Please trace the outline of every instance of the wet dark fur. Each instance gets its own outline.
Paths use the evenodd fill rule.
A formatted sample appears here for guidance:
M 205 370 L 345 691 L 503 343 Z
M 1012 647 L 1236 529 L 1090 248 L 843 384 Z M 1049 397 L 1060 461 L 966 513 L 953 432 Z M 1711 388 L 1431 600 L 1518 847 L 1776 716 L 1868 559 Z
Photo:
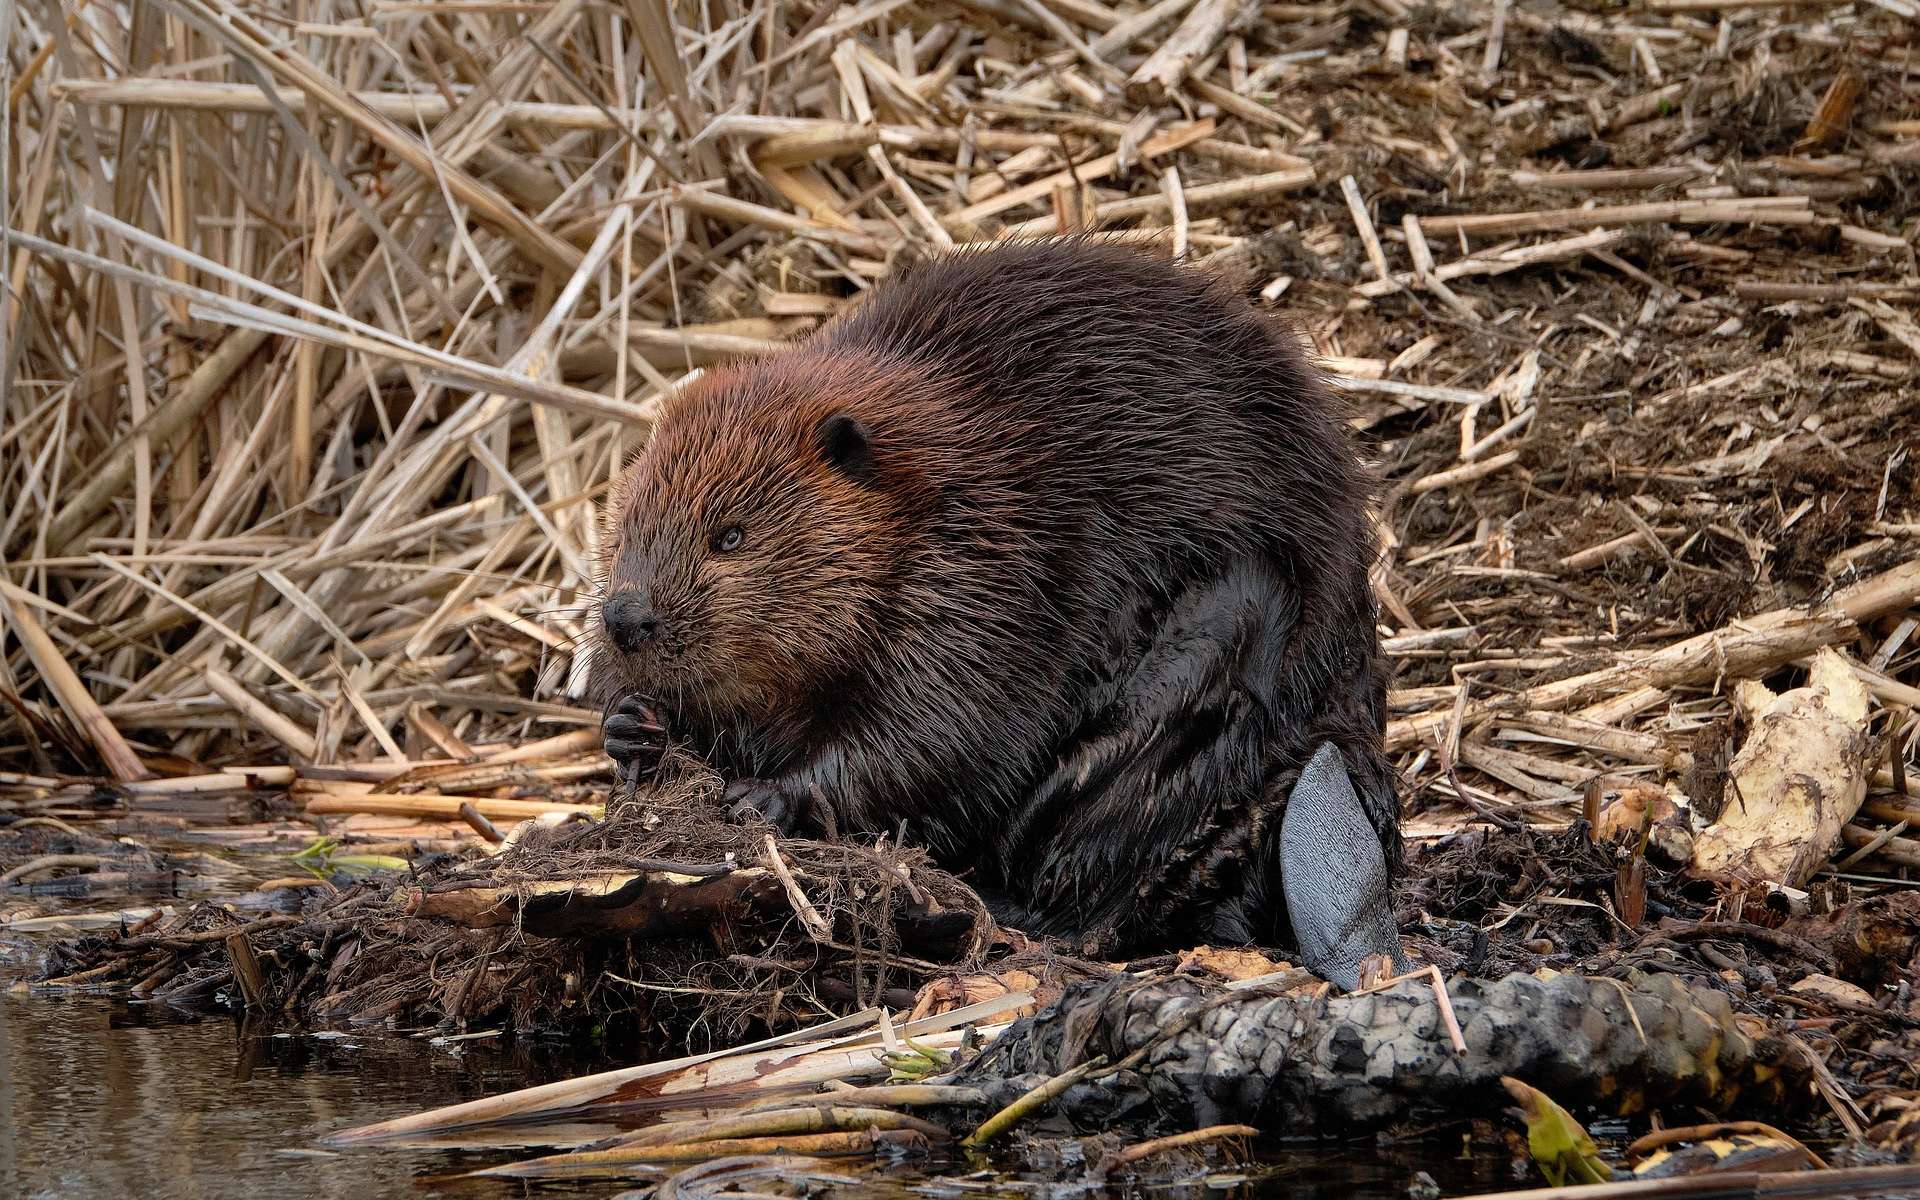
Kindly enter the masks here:
M 1375 552 L 1365 514 L 1372 483 L 1293 335 L 1206 275 L 1123 249 L 1054 242 L 944 258 L 908 270 L 851 313 L 789 352 L 711 372 L 672 400 L 613 508 L 607 562 L 610 593 L 638 588 L 665 623 L 658 645 L 631 656 L 602 643 L 595 672 L 603 700 L 638 691 L 659 701 L 673 730 L 730 777 L 766 779 L 786 795 L 824 799 L 840 830 L 907 831 L 980 888 L 1006 922 L 1116 952 L 1214 939 L 1273 943 L 1286 939 L 1276 841 L 1293 775 L 1321 740 L 1336 741 L 1394 865 L 1400 857 L 1391 773 L 1380 749 L 1385 687 L 1367 571 Z M 832 441 L 835 417 L 855 418 L 869 435 L 849 456 Z M 718 554 L 715 537 L 737 524 L 741 548 Z

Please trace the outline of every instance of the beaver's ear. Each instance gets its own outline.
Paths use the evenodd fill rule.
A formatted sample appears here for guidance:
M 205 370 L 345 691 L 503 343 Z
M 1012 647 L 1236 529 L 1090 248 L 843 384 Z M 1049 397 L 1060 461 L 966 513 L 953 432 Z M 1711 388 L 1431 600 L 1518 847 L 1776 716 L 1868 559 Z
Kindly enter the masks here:
M 872 449 L 867 428 L 858 419 L 842 413 L 830 416 L 821 422 L 816 431 L 816 444 L 822 457 L 830 467 L 857 482 L 865 482 L 871 477 L 873 468 Z

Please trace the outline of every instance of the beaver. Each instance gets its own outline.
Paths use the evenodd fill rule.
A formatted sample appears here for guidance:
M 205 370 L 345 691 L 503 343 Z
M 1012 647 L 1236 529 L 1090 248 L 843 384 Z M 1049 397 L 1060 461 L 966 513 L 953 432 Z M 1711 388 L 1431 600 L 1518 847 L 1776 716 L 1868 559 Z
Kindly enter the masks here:
M 845 832 L 906 833 L 971 881 L 1002 923 L 1111 955 L 1211 942 L 1297 946 L 1307 966 L 1349 988 L 1369 954 L 1399 959 L 1389 889 L 1400 855 L 1394 776 L 1382 750 L 1386 685 L 1370 579 L 1372 478 L 1346 437 L 1341 410 L 1289 331 L 1212 275 L 1130 248 L 1073 239 L 950 253 L 907 268 L 807 340 L 763 358 L 713 369 L 673 395 L 610 503 L 594 667 L 608 751 L 625 773 L 649 768 L 670 735 L 721 772 L 736 815 L 759 814 L 788 833 L 805 823 Z

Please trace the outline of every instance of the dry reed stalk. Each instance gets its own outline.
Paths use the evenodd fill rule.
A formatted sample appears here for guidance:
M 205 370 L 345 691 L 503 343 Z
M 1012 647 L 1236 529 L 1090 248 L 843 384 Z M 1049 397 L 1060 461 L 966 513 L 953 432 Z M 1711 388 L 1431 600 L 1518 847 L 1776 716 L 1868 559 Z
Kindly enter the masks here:
M 6 585 L 4 598 L 8 619 L 30 659 L 67 713 L 94 744 L 111 776 L 122 782 L 144 779 L 150 774 L 101 709 L 78 676 L 12 585 Z
M 590 814 L 590 806 L 539 801 L 414 794 L 400 795 L 368 793 L 353 796 L 317 797 L 307 802 L 304 810 L 310 815 L 365 814 L 451 820 L 460 820 L 463 807 L 470 805 L 485 818 L 521 820 L 547 815 Z
M 626 1068 L 530 1088 L 331 1134 L 327 1142 L 338 1145 L 364 1144 L 424 1136 L 441 1130 L 528 1119 L 553 1113 L 630 1103 L 636 1092 L 692 1109 L 703 1108 L 703 1101 L 737 1096 L 738 1091 L 771 1091 L 802 1084 L 884 1079 L 888 1070 L 873 1051 L 883 1044 L 879 1010 L 871 1009 L 737 1048 Z M 978 1022 L 978 1036 L 989 1037 L 1005 1026 L 987 1023 L 1032 1001 L 1027 993 L 1013 993 L 892 1027 L 888 1034 L 908 1037 L 929 1048 L 943 1049 L 959 1044 L 965 1027 Z
M 311 760 L 318 755 L 318 744 L 312 733 L 262 703 L 225 672 L 209 668 L 204 675 L 207 686 L 256 727 L 302 759 Z
M 1487 235 L 1554 230 L 1611 228 L 1623 225 L 1649 223 L 1678 223 L 1711 224 L 1727 222 L 1792 225 L 1815 223 L 1818 219 L 1804 197 L 1758 197 L 1726 200 L 1687 200 L 1616 206 L 1425 218 L 1421 221 L 1424 231 L 1433 237 L 1457 233 Z

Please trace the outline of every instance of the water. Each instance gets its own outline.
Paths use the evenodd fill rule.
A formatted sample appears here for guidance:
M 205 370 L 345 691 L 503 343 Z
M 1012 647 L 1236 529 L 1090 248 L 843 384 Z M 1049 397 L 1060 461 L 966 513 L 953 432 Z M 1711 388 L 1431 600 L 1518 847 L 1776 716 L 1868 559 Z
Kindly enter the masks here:
M 337 1154 L 313 1149 L 314 1139 L 333 1130 L 540 1082 L 571 1072 L 533 1050 L 508 1053 L 471 1041 L 453 1051 L 394 1036 L 259 1035 L 224 1017 L 185 1021 L 160 1008 L 99 1000 L 6 996 L 0 1007 L 0 1195 L 14 1196 L 500 1196 L 524 1194 L 496 1183 L 433 1178 L 502 1160 L 499 1154 L 482 1161 L 459 1151 L 407 1148 Z
M 334 1153 L 315 1146 L 319 1136 L 344 1128 L 615 1065 L 549 1043 L 478 1040 L 443 1046 L 387 1033 L 274 1035 L 217 1014 L 193 1020 L 162 1007 L 88 998 L 0 995 L 0 1197 L 260 1198 L 285 1196 L 506 1198 L 614 1195 L 631 1184 L 609 1181 L 539 1186 L 464 1176 L 466 1172 L 605 1136 L 612 1125 L 562 1125 L 507 1132 L 457 1138 L 426 1146 L 375 1146 Z M 1268 1154 L 1252 1172 L 1218 1172 L 1210 1179 L 1171 1179 L 1140 1191 L 1336 1200 L 1401 1200 L 1417 1170 L 1426 1169 L 1451 1195 L 1516 1185 L 1505 1156 L 1460 1158 L 1457 1142 L 1384 1153 L 1372 1146 Z M 862 1180 L 836 1191 L 842 1197 L 1066 1197 L 1107 1191 L 1086 1185 L 1071 1148 L 1059 1161 L 994 1174 L 962 1161 L 884 1165 L 839 1159 L 827 1168 Z

